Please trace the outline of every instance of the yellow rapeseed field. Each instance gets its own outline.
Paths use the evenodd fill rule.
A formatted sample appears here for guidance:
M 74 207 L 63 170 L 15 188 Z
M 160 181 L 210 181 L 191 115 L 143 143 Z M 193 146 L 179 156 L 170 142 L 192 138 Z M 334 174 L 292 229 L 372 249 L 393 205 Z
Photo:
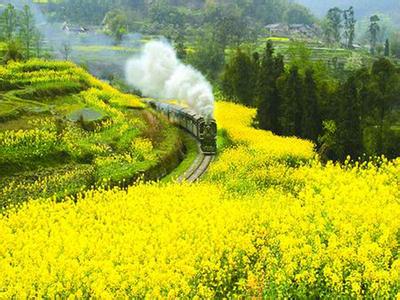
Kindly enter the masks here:
M 95 297 L 103 299 L 133 297 L 161 298 L 214 298 L 255 297 L 276 298 L 293 297 L 400 298 L 400 160 L 388 161 L 383 158 L 373 163 L 339 165 L 331 163 L 322 166 L 315 156 L 313 143 L 295 138 L 279 137 L 250 127 L 255 111 L 235 104 L 220 102 L 217 106 L 216 116 L 220 128 L 225 129 L 234 145 L 221 153 L 204 180 L 196 185 L 169 183 L 136 184 L 125 191 L 116 189 L 85 192 L 76 199 L 67 199 L 62 204 L 42 199 L 29 202 L 21 208 L 11 210 L 0 218 L 0 298 L 57 297 L 73 299 Z M 145 148 L 151 146 L 139 140 L 134 146 Z

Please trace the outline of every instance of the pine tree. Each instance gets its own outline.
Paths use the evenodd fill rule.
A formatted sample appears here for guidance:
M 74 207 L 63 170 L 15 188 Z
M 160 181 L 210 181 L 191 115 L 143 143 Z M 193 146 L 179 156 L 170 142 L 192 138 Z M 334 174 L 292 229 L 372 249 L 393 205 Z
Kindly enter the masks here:
M 359 157 L 362 153 L 363 149 L 361 129 L 361 113 L 358 99 L 359 99 L 358 95 L 356 78 L 354 76 L 350 76 L 348 80 L 343 84 L 340 90 L 341 96 L 340 111 L 340 115 L 337 121 L 338 125 L 338 143 L 340 144 L 339 157 L 343 160 L 349 155 L 353 158 Z
M 355 37 L 355 29 L 356 21 L 354 15 L 354 10 L 352 6 L 347 10 L 344 10 L 343 14 L 345 22 L 345 32 L 346 44 L 347 48 L 351 49 L 353 48 L 353 44 Z
M 317 141 L 318 137 L 321 132 L 322 128 L 322 123 L 319 106 L 318 93 L 313 71 L 312 69 L 307 69 L 305 74 L 304 83 L 304 97 L 303 108 L 302 131 L 302 137 L 315 141 Z
M 374 63 L 371 70 L 373 91 L 374 96 L 369 103 L 371 110 L 375 112 L 375 116 L 376 124 L 379 129 L 377 139 L 377 150 L 378 154 L 384 153 L 384 148 L 385 122 L 387 118 L 400 102 L 400 76 L 394 64 L 389 60 L 385 58 L 381 58 Z
M 324 35 L 327 42 L 329 44 L 334 45 L 332 44 L 337 44 L 340 42 L 342 25 L 342 11 L 338 7 L 334 7 L 329 10 L 325 19 L 324 28 Z
M 8 4 L 6 8 L 3 12 L 0 17 L 0 24 L 2 36 L 1 37 L 9 42 L 14 36 L 16 32 L 17 28 L 17 13 L 13 5 L 12 4 Z
M 257 118 L 259 123 L 260 128 L 272 131 L 276 133 L 280 133 L 280 121 L 279 119 L 281 102 L 281 98 L 277 83 L 278 78 L 284 73 L 284 65 L 283 56 L 279 55 L 275 58 L 274 54 L 274 50 L 272 42 L 268 41 L 260 66 L 258 81 L 259 82 L 257 94 L 258 104 Z
M 390 55 L 390 46 L 389 39 L 386 39 L 385 44 L 384 55 L 385 57 L 389 57 Z
M 254 52 L 252 56 L 252 60 L 254 76 L 254 86 L 255 98 L 257 95 L 258 84 L 258 80 L 260 73 L 260 55 L 258 52 Z
M 378 34 L 380 30 L 380 27 L 378 23 L 380 20 L 380 18 L 376 15 L 374 15 L 370 17 L 370 23 L 369 30 L 370 36 L 371 50 L 371 54 L 375 54 L 378 40 Z
M 268 41 L 264 52 L 262 56 L 260 67 L 260 71 L 258 80 L 257 99 L 257 118 L 259 125 L 260 129 L 270 129 L 270 120 L 268 114 L 269 112 L 270 100 L 273 96 L 273 84 L 274 78 L 273 74 L 274 58 L 274 52 L 273 43 L 270 41 Z
M 292 66 L 287 77 L 285 81 L 284 90 L 284 99 L 282 107 L 282 113 L 280 118 L 282 127 L 282 133 L 286 135 L 291 135 L 302 136 L 303 95 L 303 89 L 301 77 L 297 66 Z
M 254 96 L 253 77 L 254 75 L 252 62 L 250 56 L 246 53 L 238 49 L 237 54 L 235 60 L 235 71 L 232 78 L 234 91 L 236 98 L 242 103 L 246 105 L 251 105 L 253 101 Z
M 31 48 L 33 45 L 35 39 L 36 33 L 35 22 L 34 17 L 28 5 L 25 5 L 20 15 L 20 38 L 24 46 L 26 60 L 27 58 L 28 60 L 31 56 Z
M 225 95 L 245 105 L 250 106 L 254 104 L 256 71 L 254 69 L 254 64 L 250 56 L 245 52 L 238 48 L 235 54 L 229 63 L 225 68 L 222 78 L 222 88 Z
M 281 111 L 282 99 L 281 94 L 277 85 L 278 80 L 284 73 L 284 58 L 282 55 L 278 55 L 274 60 L 274 64 L 273 85 L 272 97 L 271 97 L 269 113 L 268 114 L 271 121 L 270 128 L 274 133 L 280 134 L 281 132 L 280 120 L 279 119 Z

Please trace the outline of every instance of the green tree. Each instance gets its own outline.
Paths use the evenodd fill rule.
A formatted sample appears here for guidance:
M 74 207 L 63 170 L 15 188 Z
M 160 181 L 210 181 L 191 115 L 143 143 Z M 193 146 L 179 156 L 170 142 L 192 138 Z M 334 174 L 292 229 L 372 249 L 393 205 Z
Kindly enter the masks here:
M 1 38 L 9 41 L 14 38 L 15 35 L 17 30 L 17 12 L 12 4 L 8 4 L 6 8 L 3 12 L 0 17 Z
M 359 69 L 363 66 L 363 59 L 362 55 L 356 52 L 352 52 L 351 54 L 352 55 L 347 58 L 345 63 L 344 68 L 346 71 L 351 72 L 355 71 Z
M 179 35 L 175 42 L 175 47 L 177 55 L 177 57 L 181 60 L 185 60 L 187 56 L 187 53 L 184 41 L 184 39 L 183 35 Z
M 339 160 L 338 152 L 339 153 L 338 147 L 339 149 L 338 140 L 337 134 L 338 135 L 336 122 L 333 120 L 327 120 L 323 122 L 323 134 L 318 138 L 318 142 L 320 145 L 318 152 L 319 156 L 323 161 L 334 160 Z
M 257 93 L 257 119 L 260 129 L 270 129 L 270 119 L 268 118 L 269 106 L 269 102 L 272 96 L 273 75 L 272 68 L 274 61 L 274 49 L 272 41 L 268 41 L 265 49 L 261 59 L 259 74 Z
M 10 40 L 7 44 L 7 46 L 6 51 L 4 55 L 3 60 L 4 63 L 8 63 L 10 61 L 18 61 L 23 59 L 23 55 L 21 45 L 15 40 Z
M 208 78 L 212 80 L 217 80 L 224 65 L 225 59 L 225 54 L 224 50 L 221 45 L 217 42 L 208 31 L 204 36 L 200 36 L 195 43 L 194 47 L 195 51 L 190 53 L 187 60 L 191 64 L 203 73 Z
M 157 0 L 155 1 L 151 1 L 150 4 L 149 13 L 150 19 L 153 23 L 157 23 L 165 26 L 170 24 L 175 27 L 183 27 L 186 22 L 186 16 L 183 10 L 179 9 L 179 8 L 169 4 L 166 0 Z
M 373 116 L 379 129 L 377 137 L 377 151 L 379 155 L 385 152 L 384 146 L 385 122 L 388 121 L 388 117 L 392 114 L 396 106 L 400 105 L 400 78 L 399 73 L 394 65 L 386 58 L 381 58 L 373 64 L 371 72 L 372 80 L 371 93 L 374 97 L 370 97 L 370 111 L 373 112 Z
M 355 37 L 355 29 L 356 21 L 354 15 L 354 10 L 352 6 L 347 10 L 344 10 L 343 13 L 345 23 L 344 27 L 345 29 L 344 33 L 346 41 L 346 45 L 348 49 L 353 49 L 353 45 Z
M 19 16 L 19 25 L 20 23 L 19 37 L 22 43 L 24 50 L 26 59 L 30 59 L 31 57 L 31 48 L 34 44 L 34 42 L 37 37 L 37 30 L 36 30 L 34 17 L 29 6 L 25 5 Z
M 322 123 L 319 106 L 319 99 L 318 95 L 317 86 L 314 77 L 314 73 L 312 69 L 307 69 L 305 74 L 304 83 L 304 95 L 303 108 L 302 131 L 302 137 L 315 141 L 317 141 L 318 136 L 321 132 L 322 127 Z
M 304 71 L 312 65 L 311 60 L 312 51 L 307 46 L 304 42 L 298 41 L 293 41 L 291 42 L 290 42 L 289 46 L 286 52 L 287 57 L 290 62 L 290 66 L 294 66 L 295 64 L 304 74 Z
M 370 27 L 369 25 L 370 40 L 371 54 L 375 54 L 376 52 L 377 47 L 378 37 L 380 31 L 380 27 L 378 21 L 379 23 L 380 19 L 377 15 L 374 15 L 370 17 Z
M 222 78 L 222 86 L 224 94 L 233 99 L 238 101 L 243 104 L 250 106 L 254 104 L 255 85 L 256 79 L 256 73 L 252 59 L 249 54 L 238 48 L 235 54 L 230 61 L 226 66 Z
M 274 50 L 272 41 L 268 41 L 261 60 L 258 77 L 257 100 L 257 118 L 260 128 L 270 130 L 279 134 L 280 130 L 279 118 L 281 103 L 281 98 L 277 83 L 278 79 L 284 72 L 283 56 L 274 57 Z
M 281 133 L 280 114 L 281 114 L 282 98 L 281 93 L 278 86 L 278 81 L 280 77 L 284 75 L 285 69 L 284 59 L 283 55 L 280 54 L 275 57 L 274 61 L 273 76 L 272 96 L 270 100 L 269 117 L 271 121 L 270 129 L 275 133 L 279 134 Z
M 287 9 L 285 17 L 287 23 L 290 24 L 306 24 L 310 25 L 314 23 L 315 21 L 313 16 L 309 10 L 305 7 L 301 5 L 294 3 Z
M 234 6 L 230 5 L 225 7 L 216 7 L 210 10 L 207 15 L 205 21 L 211 24 L 212 31 L 215 39 L 224 49 L 229 46 L 233 46 L 238 47 L 245 41 L 251 40 L 255 40 L 256 34 L 252 29 L 249 23 L 249 19 L 243 15 L 241 10 Z
M 350 76 L 346 82 L 342 86 L 339 91 L 341 100 L 340 103 L 339 117 L 337 121 L 338 127 L 338 143 L 340 146 L 338 155 L 340 159 L 344 160 L 349 154 L 353 159 L 361 156 L 363 150 L 361 124 L 361 112 L 357 88 L 357 81 L 354 76 Z
M 290 69 L 286 79 L 285 79 L 283 88 L 284 98 L 282 108 L 281 121 L 282 127 L 282 131 L 284 135 L 294 135 L 299 137 L 302 136 L 303 103 L 304 99 L 303 86 L 303 81 L 300 74 L 297 66 L 292 66 Z
M 400 32 L 394 32 L 393 34 L 392 32 L 390 39 L 391 43 L 390 44 L 391 54 L 397 57 L 398 58 L 400 58 Z
M 103 21 L 104 29 L 105 32 L 110 35 L 114 38 L 116 42 L 120 42 L 122 39 L 124 35 L 128 33 L 128 22 L 129 22 L 127 14 L 123 10 L 119 9 L 115 9 L 108 12 Z
M 35 55 L 36 57 L 40 57 L 42 55 L 41 50 L 42 52 L 42 44 L 43 38 L 41 33 L 37 30 L 35 30 L 33 41 L 33 45 L 35 50 Z
M 326 42 L 330 45 L 335 45 L 339 44 L 341 39 L 342 19 L 342 11 L 338 7 L 334 7 L 329 10 L 324 21 L 323 25 L 324 35 Z
M 389 39 L 386 39 L 385 44 L 384 55 L 385 57 L 389 57 L 390 55 L 390 46 Z

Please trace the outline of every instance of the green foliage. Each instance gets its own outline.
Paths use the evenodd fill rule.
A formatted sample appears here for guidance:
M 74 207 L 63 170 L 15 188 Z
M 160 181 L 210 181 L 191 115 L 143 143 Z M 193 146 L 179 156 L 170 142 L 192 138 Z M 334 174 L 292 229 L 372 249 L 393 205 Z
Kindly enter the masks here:
M 185 158 L 184 156 L 184 158 L 177 168 L 161 179 L 161 182 L 168 182 L 173 181 L 177 179 L 187 171 L 189 170 L 192 165 L 198 157 L 198 153 L 199 149 L 198 144 L 189 133 L 182 133 L 181 135 L 181 139 L 184 145 Z
M 224 64 L 225 57 L 224 48 L 209 34 L 205 34 L 205 36 L 197 39 L 194 48 L 197 49 L 189 54 L 187 60 L 189 63 L 199 70 L 209 78 L 214 80 L 218 78 L 220 72 Z
M 115 9 L 110 11 L 106 14 L 106 15 L 103 21 L 103 25 L 105 26 L 105 32 L 109 34 L 114 37 L 117 42 L 120 42 L 125 34 L 128 33 L 128 26 L 129 18 L 126 12 L 120 9 Z
M 213 28 L 213 35 L 216 40 L 224 49 L 228 46 L 233 46 L 237 47 L 241 45 L 244 41 L 255 40 L 255 36 L 253 31 L 250 26 L 249 22 L 238 7 L 229 6 L 227 7 L 215 7 L 209 12 L 207 16 L 207 20 L 212 24 Z
M 374 15 L 370 17 L 370 24 L 369 28 L 370 38 L 371 50 L 371 54 L 375 54 L 377 49 L 378 37 L 379 31 L 380 33 L 380 28 L 379 23 L 380 19 L 378 15 Z
M 344 69 L 347 71 L 355 71 L 362 68 L 364 64 L 362 55 L 358 53 L 354 52 L 353 52 L 351 56 L 347 59 L 345 65 L 344 64 Z
M 320 102 L 318 91 L 317 84 L 314 77 L 314 72 L 312 69 L 308 69 L 305 74 L 304 83 L 304 100 L 303 104 L 302 127 L 301 137 L 314 141 L 317 141 L 318 137 L 322 130 L 322 123 L 320 111 Z
M 337 142 L 338 141 L 337 134 L 337 127 L 335 121 L 331 120 L 325 120 L 327 121 L 323 121 L 323 133 L 318 139 L 319 144 L 321 145 L 318 152 L 319 152 L 320 158 L 324 161 L 326 161 L 330 159 L 337 160 L 338 158 L 337 154 L 338 150 L 337 151 L 338 147 Z
M 389 57 L 390 55 L 390 46 L 389 39 L 386 39 L 385 44 L 384 55 L 385 57 Z
M 156 179 L 175 166 L 179 160 L 180 142 L 178 132 L 164 121 L 146 111 L 131 109 L 141 107 L 136 97 L 122 94 L 109 86 L 95 79 L 71 63 L 33 60 L 24 63 L 13 62 L 0 70 L 2 81 L 2 100 L 0 104 L 0 174 L 2 178 L 0 185 L 0 207 L 18 202 L 31 196 L 38 197 L 61 197 L 78 192 L 87 187 L 106 184 L 113 185 L 129 183 L 143 175 Z M 44 185 L 46 190 L 40 190 Z M 36 177 L 31 177 L 34 172 Z
M 295 66 L 297 67 L 301 70 L 302 74 L 305 70 L 311 66 L 311 57 L 312 53 L 310 48 L 308 48 L 306 44 L 304 42 L 298 41 L 291 41 L 287 50 L 286 49 L 286 54 L 288 58 L 290 67 L 291 66 Z
M 122 11 L 128 16 L 129 31 L 143 32 L 151 34 L 163 35 L 172 40 L 179 34 L 193 32 L 199 33 L 201 29 L 210 25 L 220 31 L 218 42 L 224 44 L 231 43 L 236 46 L 246 39 L 251 31 L 258 34 L 260 28 L 267 24 L 282 22 L 297 22 L 309 24 L 314 23 L 314 18 L 308 10 L 299 5 L 287 0 L 270 0 L 258 1 L 254 0 L 244 1 L 237 0 L 221 1 L 214 1 L 192 0 L 188 1 L 172 0 L 158 0 L 154 1 L 134 0 L 89 0 L 85 1 L 77 0 L 61 0 L 47 4 L 46 9 L 54 20 L 61 21 L 67 20 L 74 23 L 85 25 L 97 25 L 104 21 L 107 14 L 111 11 L 117 10 Z
M 1 39 L 10 41 L 14 38 L 17 31 L 17 12 L 12 4 L 8 4 L 6 8 L 1 15 L 0 18 Z
M 73 22 L 85 25 L 92 24 L 100 24 L 107 12 L 115 7 L 115 1 L 89 0 L 82 1 L 80 0 L 66 0 L 54 2 L 49 5 L 49 10 L 53 13 L 55 18 L 64 21 L 67 19 Z
M 296 3 L 293 3 L 286 12 L 285 17 L 286 22 L 289 24 L 306 24 L 310 25 L 314 23 L 315 23 L 315 19 L 308 8 L 305 7 Z
M 282 107 L 282 95 L 279 91 L 279 88 L 277 82 L 284 72 L 284 66 L 283 57 L 279 55 L 274 57 L 274 50 L 272 42 L 268 40 L 265 50 L 261 57 L 260 66 L 258 73 L 257 105 L 258 109 L 257 117 L 259 128 L 271 130 L 275 132 L 281 132 L 281 129 L 279 117 Z
M 20 13 L 20 24 L 19 37 L 21 41 L 24 46 L 25 56 L 28 59 L 32 58 L 31 57 L 31 46 L 32 48 L 34 41 L 36 33 L 37 34 L 35 26 L 35 22 L 34 17 L 28 5 L 25 5 Z
M 258 60 L 251 57 L 251 55 L 238 48 L 235 54 L 230 61 L 225 67 L 222 77 L 221 82 L 222 89 L 225 95 L 230 98 L 246 105 L 254 105 L 255 94 L 257 89 L 257 77 L 259 65 L 258 64 Z
M 361 116 L 361 104 L 358 95 L 356 78 L 350 76 L 346 82 L 340 87 L 340 104 L 339 113 L 340 117 L 337 122 L 338 126 L 338 142 L 340 146 L 338 156 L 343 160 L 349 155 L 354 158 L 360 157 L 362 153 L 362 145 L 361 122 L 360 124 Z
M 7 49 L 2 61 L 6 63 L 11 60 L 17 61 L 24 58 L 28 59 L 34 56 L 40 57 L 41 51 L 41 36 L 36 27 L 34 17 L 28 5 L 25 5 L 21 11 L 17 11 L 12 4 L 9 4 L 0 16 L 0 26 L 1 32 L 0 39 L 7 41 Z
M 351 6 L 348 10 L 344 10 L 343 13 L 344 20 L 345 22 L 344 27 L 345 33 L 344 31 L 345 42 L 348 49 L 353 49 L 353 43 L 355 39 L 355 29 L 356 21 L 354 15 L 354 8 Z
M 23 59 L 22 47 L 21 47 L 20 43 L 16 40 L 11 39 L 7 44 L 7 48 L 3 58 L 3 61 L 5 64 L 9 62 L 10 61 L 19 61 Z
M 282 107 L 282 114 L 281 121 L 284 134 L 289 136 L 294 135 L 300 137 L 302 134 L 302 122 L 303 110 L 304 92 L 303 88 L 302 79 L 297 66 L 292 66 L 285 80 L 284 91 L 284 99 Z
M 392 33 L 390 39 L 391 43 L 390 44 L 390 50 L 392 55 L 398 58 L 400 58 L 400 32 L 395 32 L 397 33 Z
M 332 103 L 331 111 L 335 111 L 334 105 L 339 103 L 339 108 L 336 112 L 335 121 L 337 125 L 337 131 L 335 135 L 335 144 L 330 150 L 335 158 L 341 159 L 345 159 L 347 155 L 356 158 L 365 154 L 371 156 L 384 154 L 390 157 L 395 157 L 399 155 L 398 150 L 394 150 L 398 141 L 397 133 L 392 129 L 396 122 L 396 114 L 398 109 L 400 96 L 400 81 L 399 72 L 389 60 L 382 58 L 374 63 L 371 69 L 365 68 L 352 72 L 346 81 L 340 85 L 336 92 L 336 102 Z
M 222 91 L 226 97 L 247 105 L 257 105 L 257 123 L 259 127 L 278 134 L 293 135 L 311 140 L 319 144 L 321 156 L 325 159 L 345 160 L 349 154 L 352 158 L 384 154 L 390 157 L 396 157 L 399 153 L 395 145 L 398 141 L 397 121 L 400 93 L 399 70 L 386 58 L 374 62 L 371 68 L 364 67 L 364 57 L 356 53 L 349 57 L 345 65 L 345 71 L 341 80 L 331 77 L 325 65 L 321 62 L 312 62 L 312 53 L 303 43 L 291 42 L 286 52 L 288 60 L 285 67 L 282 56 L 275 55 L 272 41 L 268 42 L 261 59 L 250 59 L 250 55 L 241 50 L 237 51 L 225 68 L 222 84 Z M 255 97 L 256 103 L 247 102 L 254 81 L 258 82 Z
M 187 49 L 186 49 L 184 41 L 184 37 L 181 35 L 180 35 L 175 42 L 175 48 L 177 55 L 178 58 L 183 61 L 186 59 L 188 52 L 187 54 Z
M 22 204 L 28 198 L 36 199 L 42 197 L 54 197 L 58 199 L 81 192 L 85 189 L 91 186 L 87 184 L 92 182 L 93 167 L 90 165 L 81 165 L 67 164 L 64 166 L 56 166 L 48 168 L 37 169 L 33 171 L 27 171 L 6 179 L 0 183 L 0 212 L 6 207 Z
M 324 35 L 326 42 L 330 45 L 334 45 L 340 43 L 341 36 L 342 22 L 342 11 L 338 7 L 334 7 L 329 10 L 324 21 L 323 25 L 324 31 Z

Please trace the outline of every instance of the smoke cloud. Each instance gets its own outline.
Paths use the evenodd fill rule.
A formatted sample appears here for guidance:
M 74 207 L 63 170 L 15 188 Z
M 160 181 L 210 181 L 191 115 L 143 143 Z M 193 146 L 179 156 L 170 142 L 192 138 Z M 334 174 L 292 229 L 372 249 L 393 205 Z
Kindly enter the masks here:
M 146 96 L 161 99 L 175 99 L 186 104 L 190 108 L 198 114 L 208 118 L 213 117 L 214 105 L 214 98 L 211 85 L 200 72 L 189 66 L 182 63 L 177 57 L 175 50 L 170 44 L 160 41 L 151 41 L 144 46 L 139 55 L 132 58 L 126 63 L 126 78 L 127 82 L 139 90 Z

